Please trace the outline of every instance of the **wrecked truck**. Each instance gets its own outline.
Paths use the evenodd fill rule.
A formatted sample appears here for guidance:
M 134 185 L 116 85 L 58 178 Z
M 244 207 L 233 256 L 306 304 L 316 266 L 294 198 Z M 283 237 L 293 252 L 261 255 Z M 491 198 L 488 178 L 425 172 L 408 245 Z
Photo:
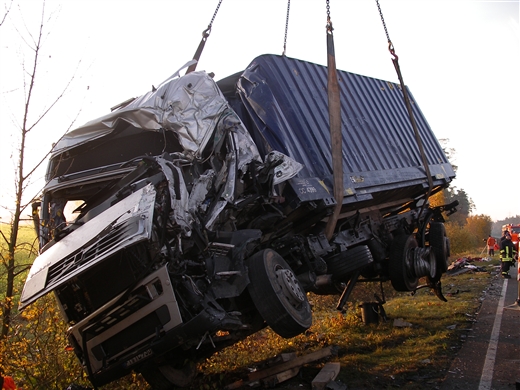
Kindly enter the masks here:
M 196 362 L 268 326 L 285 339 L 301 334 L 313 324 L 307 294 L 338 294 L 340 311 L 357 283 L 372 282 L 379 289 L 388 280 L 396 291 L 416 291 L 421 280 L 442 299 L 441 277 L 448 267 L 449 243 L 444 227 L 444 215 L 454 212 L 456 204 L 431 207 L 427 197 L 446 188 L 456 174 L 410 92 L 412 107 L 423 147 L 421 152 L 407 116 L 399 84 L 338 70 L 341 97 L 342 155 L 344 187 L 340 213 L 330 238 L 324 228 L 339 200 L 334 198 L 327 96 L 327 70 L 323 66 L 283 56 L 263 55 L 254 59 L 246 70 L 216 82 L 206 71 L 176 74 L 146 94 L 118 105 L 108 114 L 66 134 L 53 146 L 41 200 L 35 206 L 41 251 L 29 273 L 21 297 L 21 309 L 52 291 L 69 327 L 68 339 L 94 386 L 102 386 L 133 371 L 140 372 L 155 390 L 188 386 L 194 373 L 187 361 Z

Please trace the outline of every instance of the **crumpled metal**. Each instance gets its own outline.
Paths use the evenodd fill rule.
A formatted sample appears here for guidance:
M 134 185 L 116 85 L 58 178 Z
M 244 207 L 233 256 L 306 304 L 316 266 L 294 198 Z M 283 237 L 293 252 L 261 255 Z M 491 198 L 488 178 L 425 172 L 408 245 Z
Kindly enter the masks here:
M 52 153 L 55 155 L 110 134 L 116 129 L 120 121 L 124 121 L 139 129 L 146 131 L 171 131 L 175 134 L 183 150 L 177 155 L 185 163 L 193 164 L 202 163 L 202 158 L 217 157 L 221 164 L 220 170 L 211 172 L 205 177 L 201 177 L 189 194 L 180 166 L 161 157 L 155 157 L 166 177 L 170 193 L 173 221 L 181 227 L 185 236 L 190 236 L 196 213 L 206 215 L 204 224 L 207 229 L 212 230 L 217 219 L 228 204 L 232 204 L 240 194 L 236 194 L 236 181 L 246 174 L 252 161 L 259 165 L 263 164 L 257 146 L 240 118 L 231 108 L 214 80 L 204 70 L 181 76 L 177 72 L 158 87 L 110 113 L 92 121 L 66 134 L 54 147 Z M 273 164 L 277 159 L 281 163 L 275 167 L 273 186 L 295 176 L 303 166 L 280 152 L 273 151 L 267 156 L 266 164 Z M 217 191 L 217 197 L 210 206 L 203 197 L 207 195 L 208 189 L 213 184 Z
M 139 129 L 154 131 L 158 131 L 162 129 L 176 133 L 185 154 L 194 158 L 200 157 L 224 111 L 228 109 L 228 105 L 220 90 L 212 78 L 205 72 L 199 71 L 177 78 L 171 78 L 162 83 L 159 87 L 135 99 L 125 106 L 105 115 L 67 133 L 57 142 L 52 151 L 53 156 L 66 150 L 107 135 L 114 131 L 120 121 L 124 121 Z

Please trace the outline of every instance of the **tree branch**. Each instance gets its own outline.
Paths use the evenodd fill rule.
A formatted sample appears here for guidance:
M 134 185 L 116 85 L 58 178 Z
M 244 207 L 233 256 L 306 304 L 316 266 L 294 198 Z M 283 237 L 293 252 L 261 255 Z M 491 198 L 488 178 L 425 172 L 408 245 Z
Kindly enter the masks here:
M 5 14 L 3 16 L 2 20 L 0 22 L 0 26 L 2 26 L 6 19 L 10 11 L 12 6 L 13 0 L 11 0 L 11 1 L 5 12 Z
M 74 80 L 75 80 L 76 75 L 80 65 L 81 65 L 81 61 L 79 61 L 74 72 L 72 76 L 62 91 L 51 104 L 38 118 L 33 124 L 26 129 L 27 132 L 30 132 L 49 112 L 61 99 L 65 94 Z M 73 124 L 75 121 L 74 119 Z
M 5 235 L 2 230 L 0 230 L 0 234 L 6 243 L 7 244 L 9 244 L 9 240 L 8 239 Z
M 31 265 L 20 265 L 15 268 L 22 267 L 21 269 L 13 273 L 14 277 L 16 277 L 21 274 L 30 269 L 31 267 Z

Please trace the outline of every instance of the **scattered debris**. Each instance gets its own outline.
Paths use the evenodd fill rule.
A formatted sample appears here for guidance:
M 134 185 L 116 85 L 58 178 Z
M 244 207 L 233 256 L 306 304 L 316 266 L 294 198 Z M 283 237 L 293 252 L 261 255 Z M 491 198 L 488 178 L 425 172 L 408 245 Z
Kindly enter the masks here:
M 456 329 L 457 325 L 455 324 L 453 325 L 447 326 L 446 328 L 450 330 L 452 330 Z
M 326 385 L 325 389 L 330 390 L 347 390 L 347 385 L 339 381 L 333 381 Z
M 277 385 L 298 375 L 300 368 L 301 367 L 295 367 L 293 368 L 285 371 L 262 379 L 262 381 L 261 381 L 264 385 L 264 387 L 271 388 L 275 387 Z
M 476 266 L 470 263 L 477 261 L 489 261 L 482 258 L 462 257 L 464 258 L 459 258 L 452 263 L 448 268 L 448 274 L 453 275 L 451 276 L 473 271 L 476 272 L 487 272 L 487 270 L 483 267 Z
M 405 321 L 404 320 L 403 318 L 399 318 L 394 320 L 393 325 L 395 327 L 410 327 L 414 326 L 410 323 Z
M 303 356 L 297 357 L 290 354 L 269 361 L 268 367 L 252 372 L 247 375 L 247 379 L 239 380 L 228 385 L 223 389 L 230 390 L 239 389 L 245 386 L 250 386 L 258 384 L 262 384 L 267 387 L 272 387 L 297 375 L 302 366 L 311 362 L 328 357 L 337 353 L 337 347 L 329 346 Z M 288 358 L 290 360 L 283 361 Z
M 324 390 L 329 383 L 335 380 L 338 375 L 340 371 L 340 362 L 329 362 L 324 366 L 312 381 L 312 390 Z

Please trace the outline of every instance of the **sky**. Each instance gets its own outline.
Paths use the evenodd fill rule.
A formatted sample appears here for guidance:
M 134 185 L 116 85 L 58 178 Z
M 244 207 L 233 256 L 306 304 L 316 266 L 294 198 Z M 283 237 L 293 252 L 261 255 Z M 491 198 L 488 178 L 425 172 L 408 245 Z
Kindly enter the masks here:
M 465 191 L 475 204 L 474 215 L 488 215 L 495 221 L 520 214 L 520 180 L 517 169 L 520 146 L 520 1 L 434 0 L 380 0 L 379 4 L 405 81 L 435 134 L 454 153 L 450 160 L 457 166 L 457 177 L 451 185 Z M 28 122 L 32 123 L 47 110 L 51 109 L 29 135 L 27 170 L 37 165 L 64 132 L 110 112 L 110 108 L 132 97 L 140 96 L 169 77 L 193 57 L 204 31 L 214 15 L 219 0 L 46 0 L 45 5 L 45 35 L 38 66 L 36 83 Z M 287 0 L 222 0 L 197 69 L 215 73 L 216 81 L 244 69 L 260 54 L 283 54 L 287 8 Z M 0 212 L 0 221 L 7 222 L 9 218 L 4 209 L 13 204 L 15 166 L 24 104 L 24 69 L 30 69 L 33 54 L 27 43 L 36 35 L 42 13 L 42 0 L 14 1 L 9 15 L 0 27 Z M 388 49 L 387 39 L 375 0 L 328 0 L 338 69 L 394 82 L 398 82 Z M 325 0 L 292 0 L 290 4 L 286 48 L 286 56 L 325 65 L 327 9 Z M 26 193 L 31 197 L 37 195 L 43 186 L 44 166 L 36 171 Z M 52 104 L 68 84 L 64 97 Z M 10 0 L 0 0 L 3 10 Z

